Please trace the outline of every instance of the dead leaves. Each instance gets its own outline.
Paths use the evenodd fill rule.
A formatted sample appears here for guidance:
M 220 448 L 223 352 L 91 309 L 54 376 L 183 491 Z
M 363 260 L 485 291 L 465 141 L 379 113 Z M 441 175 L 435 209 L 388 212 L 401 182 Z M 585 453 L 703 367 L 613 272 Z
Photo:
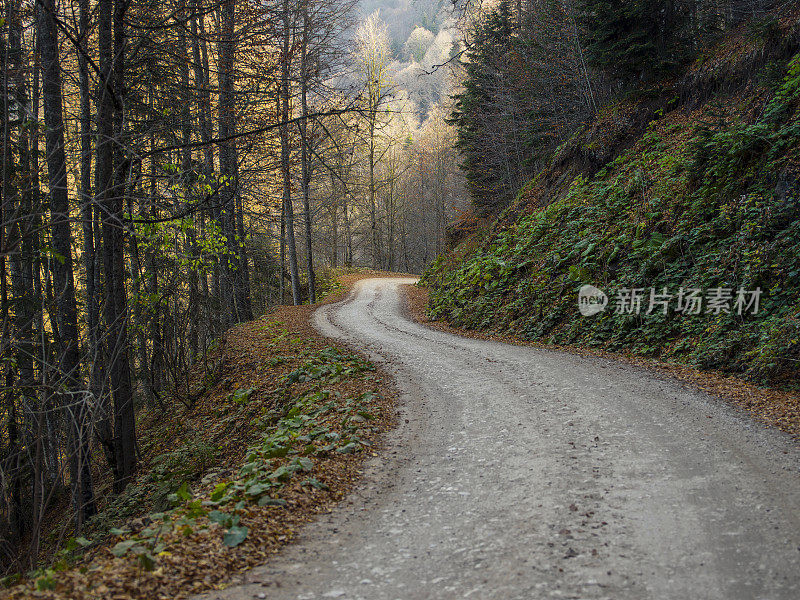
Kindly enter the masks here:
M 230 523 L 220 514 L 209 520 L 207 510 L 190 524 L 172 525 L 159 532 L 157 545 L 144 547 L 137 536 L 153 524 L 149 517 L 132 520 L 107 538 L 76 566 L 60 572 L 48 571 L 46 584 L 37 590 L 35 580 L 1 592 L 0 596 L 15 599 L 48 598 L 78 600 L 178 599 L 219 587 L 234 574 L 263 562 L 294 538 L 299 528 L 318 514 L 330 510 L 358 481 L 360 463 L 371 452 L 359 451 L 334 451 L 314 456 L 313 462 L 304 456 L 297 458 L 302 469 L 279 489 L 279 497 L 263 496 L 268 501 L 243 503 L 225 511 L 231 514 Z M 280 307 L 266 317 L 232 328 L 215 354 L 209 357 L 210 371 L 199 363 L 192 374 L 190 389 L 204 391 L 174 415 L 140 415 L 146 456 L 139 477 L 146 477 L 166 448 L 175 448 L 196 434 L 218 449 L 202 480 L 191 483 L 194 498 L 209 500 L 219 484 L 235 476 L 243 462 L 249 446 L 261 435 L 264 419 L 281 412 L 291 397 L 315 385 L 314 381 L 293 383 L 290 395 L 281 381 L 308 361 L 308 357 L 332 345 L 308 324 L 313 307 Z M 359 431 L 360 440 L 373 450 L 378 446 L 380 433 L 393 426 L 395 395 L 386 377 L 374 370 L 343 370 L 324 384 L 334 401 L 363 398 L 351 424 L 341 418 L 325 422 L 330 431 L 347 436 L 350 428 L 368 422 L 370 427 Z M 345 283 L 351 284 L 365 274 L 351 274 Z M 340 290 L 332 300 L 345 294 L 349 285 Z M 129 551 L 141 546 L 141 552 Z

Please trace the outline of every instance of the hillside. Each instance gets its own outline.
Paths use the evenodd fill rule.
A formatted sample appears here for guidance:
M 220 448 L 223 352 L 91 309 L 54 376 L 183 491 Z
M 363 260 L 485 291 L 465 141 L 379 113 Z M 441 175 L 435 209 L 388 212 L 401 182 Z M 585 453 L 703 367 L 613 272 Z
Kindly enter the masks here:
M 265 316 L 230 329 L 205 361 L 199 361 L 188 375 L 185 393 L 168 416 L 154 409 L 139 413 L 141 437 L 141 469 L 123 493 L 112 497 L 109 478 L 96 473 L 101 510 L 74 538 L 67 497 L 61 497 L 47 516 L 39 569 L 0 579 L 0 598 L 181 598 L 226 584 L 232 576 L 265 561 L 293 539 L 301 526 L 334 507 L 358 482 L 362 462 L 381 448 L 380 434 L 392 427 L 396 418 L 394 389 L 385 374 L 361 356 L 321 336 L 308 321 L 318 305 L 279 306 Z M 380 273 L 367 271 L 338 275 L 332 293 L 321 303 L 341 301 L 356 280 Z
M 430 315 L 464 328 L 509 333 L 522 339 L 619 351 L 688 363 L 693 366 L 739 374 L 754 381 L 796 387 L 800 368 L 800 211 L 797 200 L 800 177 L 800 29 L 797 7 L 768 26 L 742 25 L 672 79 L 636 89 L 601 109 L 595 121 L 586 125 L 556 150 L 547 166 L 528 182 L 510 207 L 467 234 L 456 234 L 455 247 L 426 270 L 423 281 L 431 288 Z M 608 305 L 598 315 L 582 317 L 577 304 L 579 290 L 587 283 L 607 293 Z M 684 306 L 693 289 L 703 302 L 699 310 L 678 311 L 678 295 Z M 749 303 L 760 288 L 759 308 Z M 656 295 L 650 313 L 651 287 Z

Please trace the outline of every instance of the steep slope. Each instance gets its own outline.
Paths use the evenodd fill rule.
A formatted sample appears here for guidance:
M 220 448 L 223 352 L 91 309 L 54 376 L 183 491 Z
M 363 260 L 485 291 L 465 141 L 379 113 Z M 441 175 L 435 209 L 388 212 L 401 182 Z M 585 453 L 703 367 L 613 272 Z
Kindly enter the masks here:
M 262 562 L 292 540 L 301 526 L 337 504 L 359 479 L 362 462 L 381 445 L 381 435 L 395 424 L 395 390 L 384 373 L 362 357 L 319 334 L 309 322 L 314 310 L 325 303 L 340 301 L 356 281 L 382 272 L 362 271 L 337 275 L 330 294 L 318 305 L 280 306 L 258 319 L 232 327 L 205 360 L 196 363 L 171 413 L 140 411 L 142 461 L 136 478 L 120 496 L 102 495 L 101 512 L 74 538 L 70 538 L 70 514 L 63 505 L 42 536 L 47 540 L 69 537 L 63 548 L 41 554 L 41 569 L 0 579 L 0 598 L 28 599 L 32 598 L 114 600 L 128 599 L 181 598 L 223 585 L 236 573 Z M 106 483 L 97 479 L 98 489 Z
M 459 326 L 512 333 L 525 339 L 596 347 L 678 359 L 700 367 L 740 373 L 756 380 L 794 384 L 800 371 L 800 183 L 800 27 L 796 13 L 765 29 L 742 28 L 694 64 L 677 80 L 634 92 L 601 111 L 595 122 L 583 128 L 556 152 L 551 164 L 526 186 L 515 203 L 487 228 L 473 234 L 429 268 L 422 281 L 431 287 L 430 312 Z M 581 316 L 577 303 L 579 289 L 589 283 L 608 294 L 608 307 L 595 316 Z M 693 288 L 702 301 L 699 314 L 677 311 L 681 287 L 683 304 Z M 629 302 L 632 288 L 640 290 L 640 309 Z M 761 289 L 759 309 L 754 315 L 751 292 Z M 667 305 L 655 302 L 649 315 L 651 287 Z M 743 305 L 737 305 L 740 289 Z

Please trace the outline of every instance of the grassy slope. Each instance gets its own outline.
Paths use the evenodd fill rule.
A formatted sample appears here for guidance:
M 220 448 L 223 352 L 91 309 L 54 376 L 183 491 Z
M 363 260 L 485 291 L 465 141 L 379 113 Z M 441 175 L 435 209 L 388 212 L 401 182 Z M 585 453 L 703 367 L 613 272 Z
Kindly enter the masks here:
M 558 151 L 551 165 L 524 189 L 517 202 L 487 230 L 468 239 L 429 269 L 422 280 L 431 287 L 430 308 L 432 315 L 463 327 L 511 333 L 524 339 L 587 346 L 680 360 L 701 367 L 735 372 L 760 381 L 795 384 L 800 370 L 800 217 L 797 191 L 800 178 L 800 63 L 797 14 L 781 22 L 780 43 L 746 29 L 735 34 L 693 66 L 674 84 L 641 91 L 606 109 L 593 125 L 579 132 Z M 697 287 L 762 288 L 762 312 L 743 318 L 733 314 L 623 316 L 606 313 L 589 318 L 579 316 L 576 305 L 577 291 L 586 282 L 611 292 L 624 287 Z

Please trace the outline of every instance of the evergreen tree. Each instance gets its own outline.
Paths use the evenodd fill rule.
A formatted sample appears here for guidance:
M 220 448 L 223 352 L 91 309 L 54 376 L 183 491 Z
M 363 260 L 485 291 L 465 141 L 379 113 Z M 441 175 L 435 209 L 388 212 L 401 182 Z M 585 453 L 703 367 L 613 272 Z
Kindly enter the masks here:
M 647 78 L 675 67 L 687 58 L 687 51 L 691 46 L 685 37 L 689 11 L 685 10 L 687 3 L 670 0 L 631 0 L 624 2 L 609 0 L 580 0 L 582 18 L 582 31 L 591 65 L 626 83 Z
M 462 166 L 467 178 L 473 200 L 477 208 L 484 210 L 494 208 L 505 203 L 513 193 L 518 182 L 508 167 L 510 157 L 507 147 L 511 141 L 492 119 L 499 112 L 496 107 L 498 99 L 507 91 L 501 82 L 505 75 L 501 69 L 510 52 L 510 45 L 515 27 L 515 22 L 509 2 L 503 1 L 486 19 L 476 32 L 472 47 L 464 64 L 463 92 L 455 96 L 456 103 L 449 122 L 458 128 L 458 148 L 462 151 L 464 159 Z
M 504 1 L 488 14 L 476 30 L 463 69 L 463 91 L 455 97 L 456 103 L 449 122 L 458 128 L 458 145 L 463 157 L 462 166 L 470 188 L 473 203 L 480 212 L 490 213 L 508 204 L 527 180 L 548 160 L 555 147 L 597 110 L 590 74 L 587 70 L 572 8 L 569 3 L 547 2 L 529 6 L 521 21 L 512 3 Z

